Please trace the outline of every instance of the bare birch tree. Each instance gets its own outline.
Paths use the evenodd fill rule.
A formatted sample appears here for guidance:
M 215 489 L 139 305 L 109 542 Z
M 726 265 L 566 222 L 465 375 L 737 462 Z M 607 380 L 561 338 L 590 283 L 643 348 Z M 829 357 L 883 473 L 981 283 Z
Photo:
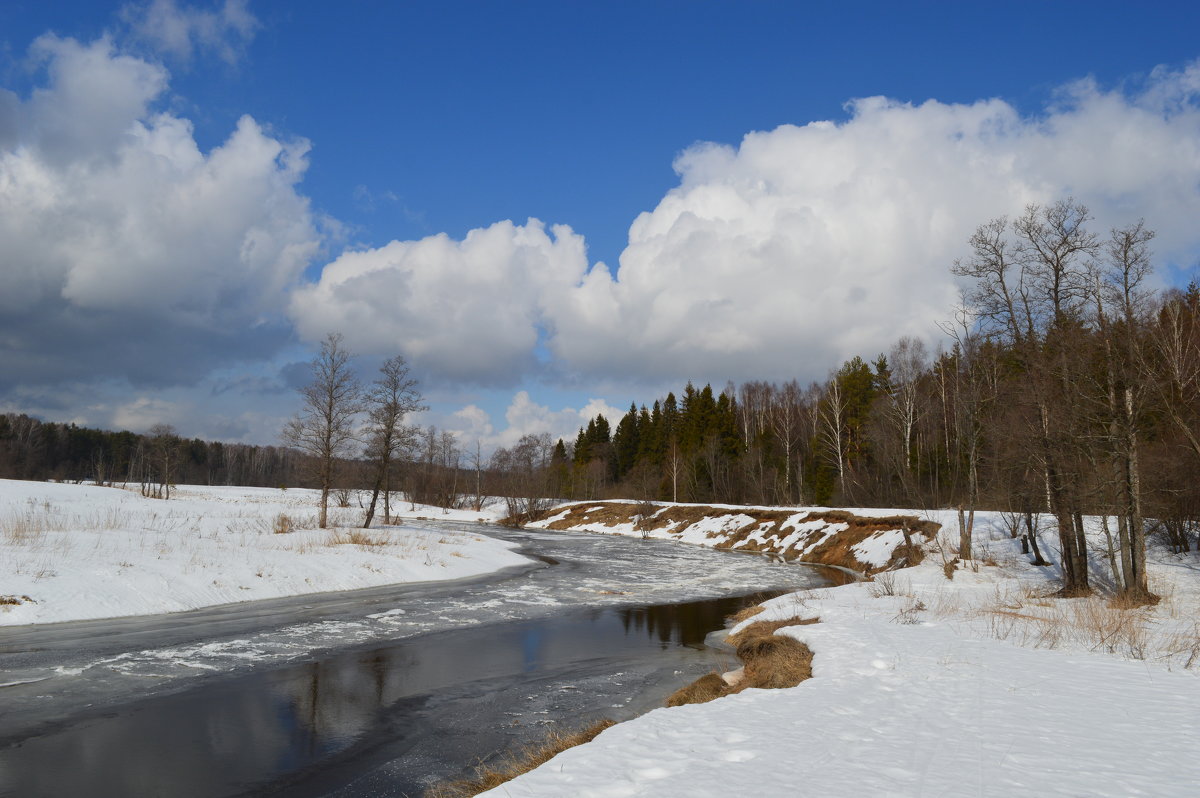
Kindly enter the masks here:
M 320 352 L 310 363 L 312 382 L 298 389 L 304 404 L 297 416 L 287 423 L 282 436 L 286 443 L 316 458 L 320 493 L 319 528 L 328 527 L 328 501 L 333 482 L 335 463 L 338 457 L 348 454 L 350 446 L 356 439 L 354 421 L 361 408 L 361 387 L 352 369 L 352 357 L 343 346 L 341 333 L 329 333 L 322 343 Z
M 365 431 L 367 439 L 367 454 L 375 463 L 376 471 L 371 499 L 363 525 L 367 529 L 372 521 L 380 491 L 383 495 L 385 523 L 390 523 L 390 500 L 393 464 L 402 454 L 416 446 L 417 431 L 403 423 L 407 415 L 427 409 L 417 389 L 417 381 L 411 377 L 405 359 L 399 354 L 384 362 L 380 369 L 380 377 L 374 381 L 364 397 L 368 416 L 368 423 Z

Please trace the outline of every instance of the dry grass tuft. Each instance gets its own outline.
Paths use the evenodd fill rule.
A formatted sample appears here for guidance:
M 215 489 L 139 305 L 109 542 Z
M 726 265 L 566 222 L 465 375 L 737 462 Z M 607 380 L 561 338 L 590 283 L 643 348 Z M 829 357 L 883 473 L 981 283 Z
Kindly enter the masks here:
M 737 646 L 737 655 L 744 663 L 744 677 L 733 690 L 738 691 L 751 687 L 776 689 L 794 686 L 811 677 L 813 653 L 805 644 L 792 638 L 779 635 L 772 635 L 765 637 L 747 639 Z
M 669 696 L 665 705 L 670 707 L 707 702 L 751 688 L 772 689 L 792 687 L 812 676 L 812 651 L 803 643 L 793 638 L 775 634 L 780 628 L 817 623 L 820 619 L 796 617 L 780 621 L 762 621 L 752 624 L 737 635 L 726 639 L 736 647 L 736 655 L 743 664 L 742 675 L 735 685 L 729 685 L 719 673 L 707 674 Z
M 19 596 L 13 595 L 0 595 L 0 606 L 17 606 L 26 603 L 36 603 L 30 596 L 26 595 Z
M 332 532 L 328 540 L 328 545 L 357 545 L 370 548 L 379 548 L 387 545 L 389 541 L 386 537 L 370 535 L 367 531 L 360 529 L 352 529 L 348 530 L 341 530 Z
M 499 786 L 542 765 L 563 751 L 591 741 L 603 731 L 616 724 L 612 720 L 604 719 L 576 732 L 567 733 L 556 729 L 552 731 L 539 743 L 527 747 L 518 753 L 493 764 L 485 763 L 478 768 L 474 777 L 436 785 L 425 792 L 425 798 L 468 798 Z
M 750 605 L 727 617 L 727 621 L 735 625 L 742 622 L 763 612 L 765 608 L 760 605 Z
M 885 596 L 893 596 L 897 595 L 895 580 L 895 574 L 892 572 L 881 572 L 874 576 L 869 588 L 870 595 L 875 598 L 879 598 Z
M 675 707 L 690 704 L 706 703 L 731 693 L 731 689 L 722 676 L 716 673 L 709 673 L 674 692 L 666 700 L 666 707 Z
M 275 519 L 272 528 L 273 534 L 289 534 L 295 531 L 296 527 L 295 521 L 288 514 L 280 513 Z
M 809 618 L 794 617 L 776 621 L 758 621 L 751 624 L 737 633 L 726 638 L 726 642 L 735 647 L 739 646 L 741 642 L 755 638 L 772 636 L 780 629 L 792 626 L 807 625 L 818 623 L 820 619 L 813 617 Z
M 1063 646 L 1077 646 L 1138 660 L 1157 660 L 1190 668 L 1200 662 L 1200 623 L 1191 630 L 1181 629 L 1173 634 L 1154 634 L 1151 627 L 1156 623 L 1149 605 L 1137 602 L 1125 603 L 1096 596 L 1065 600 L 1032 594 L 1024 596 L 1010 594 L 981 611 L 989 623 L 989 634 L 997 639 L 1013 641 L 1020 645 L 1051 649 Z

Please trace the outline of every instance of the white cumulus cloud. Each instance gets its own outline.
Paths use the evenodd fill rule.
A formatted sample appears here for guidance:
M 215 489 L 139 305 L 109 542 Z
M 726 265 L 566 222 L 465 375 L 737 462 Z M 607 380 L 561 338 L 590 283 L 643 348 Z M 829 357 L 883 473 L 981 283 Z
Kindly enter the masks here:
M 307 142 L 277 139 L 246 116 L 223 144 L 205 153 L 198 147 L 188 120 L 153 109 L 169 78 L 164 68 L 118 52 L 106 37 L 90 44 L 45 35 L 31 49 L 45 69 L 46 81 L 26 99 L 8 94 L 8 141 L 0 133 L 0 342 L 0 392 L 7 381 L 20 379 L 26 387 L 109 376 L 144 385 L 195 382 L 216 364 L 270 354 L 289 334 L 281 308 L 321 243 L 306 199 L 295 190 L 306 168 Z
M 1157 71 L 1138 93 L 1104 92 L 1088 80 L 1064 88 L 1052 109 L 1030 118 L 999 99 L 956 105 L 932 101 L 916 105 L 872 97 L 850 103 L 848 121 L 821 121 L 748 134 L 738 147 L 701 143 L 681 153 L 675 164 L 681 183 L 633 224 L 616 274 L 597 267 L 549 313 L 554 355 L 571 369 L 591 376 L 693 379 L 819 377 L 848 356 L 877 354 L 903 334 L 932 338 L 936 321 L 948 318 L 957 295 L 948 270 L 975 226 L 997 215 L 1019 213 L 1027 202 L 1049 202 L 1072 195 L 1093 208 L 1097 232 L 1144 217 L 1160 234 L 1155 244 L 1166 259 L 1190 265 L 1200 248 L 1200 115 L 1196 100 L 1198 68 L 1178 72 Z
M 342 331 L 350 348 L 364 354 L 403 353 L 420 373 L 447 380 L 494 384 L 513 384 L 536 367 L 535 349 L 547 309 L 561 302 L 561 297 L 579 283 L 587 267 L 584 241 L 567 226 L 557 225 L 547 230 L 543 223 L 532 218 L 523 226 L 506 221 L 470 231 L 461 242 L 441 234 L 414 241 L 394 241 L 380 248 L 346 252 L 325 267 L 318 282 L 297 289 L 288 310 L 299 333 L 308 340 L 319 340 L 329 331 Z

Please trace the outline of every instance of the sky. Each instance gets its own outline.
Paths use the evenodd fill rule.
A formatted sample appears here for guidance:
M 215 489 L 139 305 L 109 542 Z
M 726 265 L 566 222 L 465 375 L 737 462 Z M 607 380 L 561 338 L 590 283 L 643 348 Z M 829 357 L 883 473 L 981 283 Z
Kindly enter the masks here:
M 276 444 L 320 341 L 339 331 L 368 382 L 384 357 L 405 355 L 431 409 L 412 420 L 457 432 L 465 446 L 492 449 L 538 431 L 569 437 L 597 411 L 612 416 L 693 382 L 820 380 L 854 354 L 870 359 L 907 334 L 936 347 L 959 294 L 949 269 L 976 225 L 1070 196 L 1090 206 L 1098 233 L 1142 219 L 1159 234 L 1153 244 L 1159 285 L 1187 284 L 1200 255 L 1200 7 L 1190 3 L 1020 2 L 1005 3 L 563 2 L 262 2 L 231 0 L 44 3 L 9 0 L 0 5 L 0 410 L 91 426 L 141 431 L 166 422 L 188 437 Z

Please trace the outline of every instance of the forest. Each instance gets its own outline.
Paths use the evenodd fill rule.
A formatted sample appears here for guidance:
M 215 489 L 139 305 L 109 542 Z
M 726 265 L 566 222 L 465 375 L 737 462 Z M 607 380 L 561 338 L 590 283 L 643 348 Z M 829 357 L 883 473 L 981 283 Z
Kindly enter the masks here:
M 820 382 L 726 384 L 719 392 L 690 385 L 647 406 L 634 406 L 616 423 L 598 416 L 580 431 L 572 447 L 559 442 L 550 457 L 551 485 L 572 498 L 617 497 L 695 502 L 963 509 L 987 508 L 1053 518 L 1065 535 L 1067 582 L 1087 587 L 1082 515 L 1111 517 L 1119 541 L 1151 528 L 1180 551 L 1195 545 L 1200 512 L 1200 292 L 1194 282 L 1185 289 L 1151 290 L 1153 233 L 1141 221 L 1102 237 L 1088 229 L 1088 209 L 1068 199 L 981 225 L 969 239 L 969 253 L 951 267 L 967 286 L 953 318 L 941 324 L 947 343 L 931 353 L 921 340 L 902 336 L 889 350 L 870 359 L 854 356 Z M 1139 580 L 1140 562 L 1128 566 Z

